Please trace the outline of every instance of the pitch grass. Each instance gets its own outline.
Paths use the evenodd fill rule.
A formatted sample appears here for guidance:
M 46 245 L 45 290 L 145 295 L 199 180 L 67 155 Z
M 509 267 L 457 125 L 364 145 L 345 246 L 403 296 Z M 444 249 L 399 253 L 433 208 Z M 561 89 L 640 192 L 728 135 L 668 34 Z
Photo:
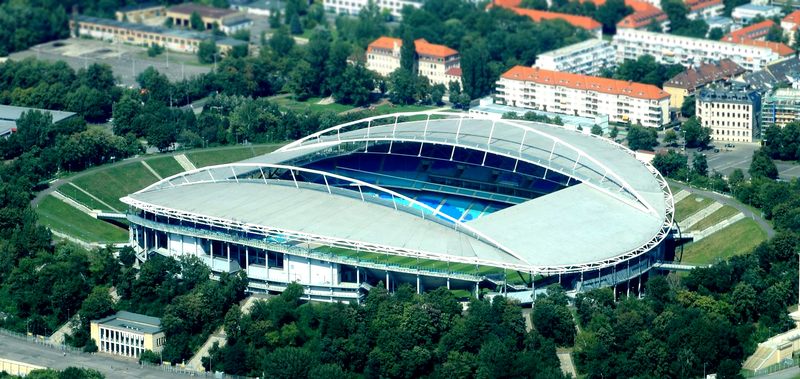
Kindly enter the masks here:
M 675 204 L 675 219 L 680 222 L 686 219 L 695 213 L 708 206 L 713 202 L 711 199 L 695 195 L 691 195 Z
M 239 161 L 251 158 L 271 152 L 283 146 L 282 144 L 271 144 L 269 145 L 258 145 L 244 146 L 233 148 L 206 150 L 199 150 L 186 153 L 187 158 L 198 168 L 202 167 Z
M 173 156 L 159 156 L 144 160 L 147 164 L 163 178 L 171 176 L 184 171 L 183 169 Z
M 119 242 L 124 242 L 128 240 L 128 232 L 124 229 L 103 221 L 95 219 L 58 199 L 49 194 L 41 201 L 36 209 L 40 223 L 53 230 L 58 231 L 88 242 L 112 243 Z
M 696 224 L 689 228 L 689 231 L 702 231 L 723 221 L 741 212 L 740 211 L 728 205 L 724 205 L 724 206 L 696 223 Z
M 120 211 L 124 211 L 127 207 L 118 199 L 143 188 L 159 180 L 146 167 L 139 162 L 129 162 L 99 170 L 91 174 L 75 179 L 73 183 Z
M 708 264 L 734 256 L 748 253 L 757 245 L 766 240 L 767 236 L 765 231 L 752 219 L 746 218 L 736 222 L 729 226 L 695 243 L 691 243 L 685 246 L 682 261 L 686 263 L 701 264 Z

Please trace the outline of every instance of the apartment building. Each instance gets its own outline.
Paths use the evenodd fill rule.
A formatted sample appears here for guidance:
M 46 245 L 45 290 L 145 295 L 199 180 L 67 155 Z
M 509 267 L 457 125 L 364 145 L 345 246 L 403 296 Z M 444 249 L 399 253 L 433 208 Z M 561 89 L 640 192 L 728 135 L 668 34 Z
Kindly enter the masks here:
M 777 125 L 782 127 L 791 122 L 800 121 L 800 90 L 789 88 L 781 88 L 772 91 L 764 97 L 762 104 L 762 128 L 766 128 L 773 125 Z
M 772 20 L 765 20 L 730 32 L 721 39 L 722 41 L 733 42 L 737 43 L 747 39 L 756 40 L 765 40 L 771 28 L 778 25 Z
M 249 29 L 253 25 L 253 21 L 246 17 L 246 13 L 231 9 L 225 8 L 216 8 L 194 3 L 184 3 L 167 8 L 166 15 L 176 26 L 187 28 L 191 28 L 191 16 L 195 13 L 199 15 L 206 30 L 212 30 L 216 25 L 224 34 L 231 34 L 241 30 Z
M 634 60 L 643 55 L 652 55 L 658 63 L 675 64 L 681 64 L 687 67 L 699 64 L 718 61 L 727 58 L 749 71 L 759 70 L 769 63 L 780 59 L 780 55 L 767 46 L 752 46 L 722 41 L 717 41 L 630 29 L 619 29 L 613 39 L 613 44 L 617 50 L 617 63 L 622 62 L 627 59 Z
M 520 66 L 516 66 L 503 74 L 496 84 L 496 94 L 495 101 L 499 104 L 562 114 L 586 117 L 594 117 L 598 115 L 608 115 L 611 122 L 626 122 L 651 127 L 659 127 L 669 122 L 669 94 L 652 85 L 556 71 Z
M 418 73 L 427 77 L 432 84 L 442 84 L 447 85 L 456 78 L 460 78 L 460 60 L 458 51 L 443 45 L 433 44 L 423 39 L 416 39 L 415 44 L 417 59 L 416 64 Z M 366 54 L 367 68 L 383 76 L 387 76 L 400 67 L 402 40 L 397 38 L 387 37 L 381 37 L 368 45 Z
M 120 21 L 77 15 L 70 22 L 70 26 L 73 36 L 86 36 L 101 40 L 144 46 L 149 46 L 155 44 L 171 51 L 186 53 L 196 53 L 201 42 L 208 39 L 214 39 L 221 54 L 226 55 L 234 46 L 247 45 L 247 42 L 230 38 L 216 36 L 205 33 L 186 30 L 179 30 Z
M 590 39 L 585 41 L 540 54 L 537 58 L 534 66 L 542 69 L 588 75 L 598 75 L 603 68 L 612 67 L 616 64 L 616 51 L 610 42 L 600 39 Z
M 629 0 L 624 1 L 626 6 L 631 8 L 633 12 L 625 17 L 616 24 L 618 29 L 630 28 L 633 29 L 646 29 L 652 24 L 656 23 L 663 30 L 668 30 L 669 26 L 668 16 L 660 8 L 660 0 L 651 1 Z M 596 8 L 605 4 L 606 0 L 587 0 L 595 4 Z
M 686 0 L 684 4 L 689 8 L 689 12 L 686 17 L 691 20 L 700 19 L 707 19 L 720 16 L 723 14 L 724 8 L 724 4 L 722 0 Z
M 696 100 L 696 115 L 700 121 L 701 126 L 711 128 L 711 138 L 716 141 L 733 142 L 753 142 L 760 137 L 761 96 L 758 91 L 749 89 L 747 87 L 734 85 L 727 87 L 705 88 L 699 91 Z
M 702 64 L 697 67 L 691 67 L 682 72 L 664 83 L 663 90 L 670 94 L 670 107 L 680 108 L 687 97 L 694 95 L 697 90 L 711 84 L 728 80 L 747 72 L 740 66 L 728 59 L 724 59 L 716 63 L 712 63 Z
M 138 358 L 143 351 L 148 350 L 155 352 L 161 352 L 165 343 L 165 335 L 161 328 L 161 319 L 125 311 L 121 311 L 116 314 L 99 320 L 91 320 L 90 325 L 90 334 L 98 348 L 98 352 L 107 353 L 127 357 Z
M 363 8 L 366 8 L 370 0 L 323 0 L 323 6 L 326 11 L 330 13 L 349 15 L 358 15 Z M 421 8 L 424 3 L 420 0 L 374 0 L 373 3 L 383 11 L 387 11 L 396 19 L 401 19 L 402 15 L 401 11 L 406 6 L 410 6 L 416 8 Z
M 742 24 L 748 24 L 753 21 L 756 17 L 760 16 L 766 19 L 781 15 L 781 8 L 776 6 L 751 4 L 745 4 L 734 8 L 731 14 L 731 16 L 735 22 Z
M 800 10 L 795 10 L 783 18 L 780 25 L 784 32 L 784 34 L 788 39 L 788 43 L 793 46 L 797 28 L 800 26 Z

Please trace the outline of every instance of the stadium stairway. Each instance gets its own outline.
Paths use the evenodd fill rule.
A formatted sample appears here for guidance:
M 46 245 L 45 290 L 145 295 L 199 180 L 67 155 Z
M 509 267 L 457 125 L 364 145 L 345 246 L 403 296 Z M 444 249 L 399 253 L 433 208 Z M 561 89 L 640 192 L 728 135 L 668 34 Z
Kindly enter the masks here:
M 765 366 L 765 365 L 776 352 L 775 348 L 768 346 L 758 346 L 757 350 L 749 357 L 747 359 L 743 365 L 742 369 L 755 371 L 760 369 Z
M 737 214 L 712 226 L 701 231 L 692 232 L 691 234 L 695 243 L 710 235 L 746 217 L 741 212 Z
M 723 203 L 715 202 L 708 206 L 694 213 L 684 220 L 679 222 L 678 223 L 682 231 L 683 230 L 687 230 L 700 221 L 723 207 Z
M 690 195 L 691 194 L 687 191 L 685 190 L 680 190 L 680 191 L 675 194 L 674 194 L 673 198 L 675 203 L 676 203 L 684 199 Z
M 174 158 L 185 171 L 188 171 L 195 170 L 196 166 L 187 158 L 185 154 L 178 154 L 174 156 Z

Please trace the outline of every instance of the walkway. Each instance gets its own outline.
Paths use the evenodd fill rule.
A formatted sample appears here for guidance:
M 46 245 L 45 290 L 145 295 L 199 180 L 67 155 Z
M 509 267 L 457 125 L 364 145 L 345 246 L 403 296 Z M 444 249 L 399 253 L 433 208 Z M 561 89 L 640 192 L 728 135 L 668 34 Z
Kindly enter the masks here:
M 729 196 L 710 191 L 694 188 L 682 183 L 671 180 L 667 180 L 672 187 L 677 187 L 690 193 L 699 195 L 710 198 L 725 205 L 728 205 L 735 208 L 744 214 L 745 218 L 750 218 L 757 222 L 760 227 L 767 233 L 768 239 L 773 237 L 775 233 L 774 229 L 770 223 L 762 217 L 760 213 L 757 214 L 750 208 Z

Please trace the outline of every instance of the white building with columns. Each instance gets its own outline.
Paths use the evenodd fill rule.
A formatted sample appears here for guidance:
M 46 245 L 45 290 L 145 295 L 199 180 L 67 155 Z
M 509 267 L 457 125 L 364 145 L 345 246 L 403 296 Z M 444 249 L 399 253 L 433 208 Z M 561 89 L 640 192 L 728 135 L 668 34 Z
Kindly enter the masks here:
M 90 324 L 90 334 L 98 348 L 98 352 L 133 358 L 138 358 L 144 350 L 149 350 L 155 352 L 161 352 L 165 343 L 165 335 L 161 328 L 161 319 L 125 311 L 121 311 L 116 314 L 99 320 L 92 320 Z

